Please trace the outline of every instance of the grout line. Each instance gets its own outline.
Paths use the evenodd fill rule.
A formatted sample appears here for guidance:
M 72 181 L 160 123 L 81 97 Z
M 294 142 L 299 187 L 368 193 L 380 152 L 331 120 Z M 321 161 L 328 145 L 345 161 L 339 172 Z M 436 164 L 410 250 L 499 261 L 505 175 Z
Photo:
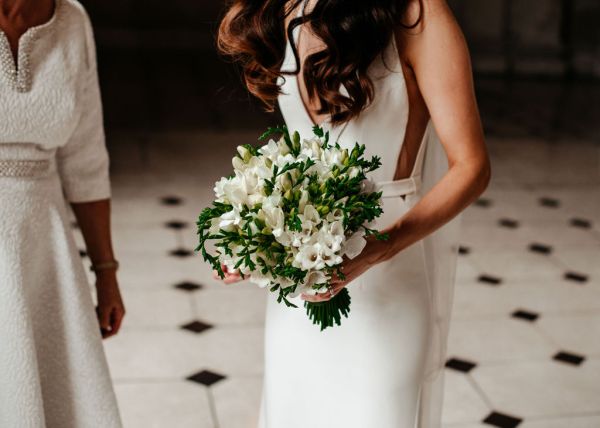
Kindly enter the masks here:
M 206 387 L 206 391 L 209 403 L 210 410 L 214 428 L 219 428 L 218 416 L 217 414 L 214 397 L 212 391 L 210 387 Z
M 466 377 L 472 386 L 480 397 L 484 402 L 490 411 L 494 410 L 494 407 L 491 401 L 485 392 L 476 381 L 473 376 L 469 373 L 468 372 Z M 474 369 L 477 370 L 477 368 Z
M 549 343 L 553 345 L 557 350 L 562 349 L 564 349 L 564 347 L 548 334 L 543 327 L 536 322 L 532 322 L 535 331 L 541 336 Z

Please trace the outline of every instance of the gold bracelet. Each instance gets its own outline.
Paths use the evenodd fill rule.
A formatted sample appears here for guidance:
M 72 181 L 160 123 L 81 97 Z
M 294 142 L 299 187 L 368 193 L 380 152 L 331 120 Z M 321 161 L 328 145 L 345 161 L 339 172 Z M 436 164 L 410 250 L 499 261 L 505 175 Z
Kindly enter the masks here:
M 115 260 L 110 261 L 91 265 L 90 268 L 91 271 L 94 272 L 109 270 L 118 270 L 119 266 L 119 262 Z

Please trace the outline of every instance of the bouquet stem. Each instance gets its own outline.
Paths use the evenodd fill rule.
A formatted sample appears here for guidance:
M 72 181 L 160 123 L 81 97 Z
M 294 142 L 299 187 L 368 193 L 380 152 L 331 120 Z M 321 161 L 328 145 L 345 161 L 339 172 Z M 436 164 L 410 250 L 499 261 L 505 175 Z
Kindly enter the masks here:
M 305 302 L 304 306 L 305 306 L 307 314 L 314 324 L 319 325 L 321 331 L 329 327 L 333 327 L 334 323 L 341 326 L 341 319 L 342 315 L 347 318 L 350 311 L 350 306 L 351 300 L 350 295 L 347 289 L 343 288 L 336 296 L 329 300 L 324 302 Z

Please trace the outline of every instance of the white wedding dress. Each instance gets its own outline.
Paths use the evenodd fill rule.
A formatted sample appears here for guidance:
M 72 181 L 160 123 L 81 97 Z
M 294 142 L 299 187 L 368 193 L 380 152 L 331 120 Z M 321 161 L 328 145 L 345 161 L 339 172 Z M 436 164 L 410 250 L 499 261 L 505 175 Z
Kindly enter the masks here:
M 265 368 L 263 397 L 259 427 L 264 428 L 434 428 L 440 427 L 445 349 L 456 261 L 456 219 L 434 234 L 404 250 L 391 259 L 372 268 L 348 286 L 352 299 L 350 317 L 342 320 L 342 325 L 321 332 L 308 318 L 300 300 L 295 301 L 301 308 L 289 309 L 270 296 L 267 308 L 265 335 Z M 350 148 L 356 142 L 366 145 L 368 156 L 380 155 L 384 165 L 370 177 L 378 182 L 383 192 L 384 215 L 375 224 L 380 230 L 404 215 L 447 170 L 447 160 L 431 122 L 427 128 L 410 178 L 392 182 L 406 129 L 409 107 L 406 85 L 395 41 L 391 40 L 383 56 L 373 63 L 369 71 L 375 86 L 375 101 L 357 118 L 341 126 L 331 126 L 327 121 L 323 126 L 340 145 Z M 283 85 L 279 103 L 288 128 L 310 137 L 313 124 L 301 97 L 296 76 L 288 75 Z M 289 43 L 283 69 L 295 70 L 295 61 Z
M 110 195 L 107 152 L 105 148 L 100 97 L 96 69 L 94 42 L 90 23 L 81 5 L 74 0 L 57 0 L 54 15 L 48 23 L 29 29 L 20 39 L 17 65 L 15 63 L 6 37 L 0 30 L 0 428 L 121 428 L 121 423 L 104 353 L 88 281 L 73 237 L 65 199 L 72 203 L 107 199 Z

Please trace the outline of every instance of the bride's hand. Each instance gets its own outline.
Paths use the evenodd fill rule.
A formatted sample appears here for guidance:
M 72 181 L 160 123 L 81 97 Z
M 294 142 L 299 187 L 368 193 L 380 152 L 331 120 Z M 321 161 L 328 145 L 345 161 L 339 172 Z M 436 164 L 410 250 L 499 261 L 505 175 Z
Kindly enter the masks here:
M 221 265 L 221 268 L 225 276 L 222 279 L 217 271 L 218 270 L 213 270 L 213 278 L 222 281 L 226 284 L 232 284 L 243 280 L 238 270 L 234 270 L 230 272 L 225 265 Z
M 367 244 L 362 252 L 353 259 L 345 259 L 341 267 L 344 279 L 339 278 L 335 275 L 330 284 L 329 290 L 324 293 L 319 293 L 315 295 L 309 295 L 303 294 L 302 298 L 307 301 L 312 302 L 321 302 L 330 300 L 351 282 L 357 278 L 373 266 L 384 260 L 385 248 L 385 242 L 379 241 L 373 238 L 367 238 Z

